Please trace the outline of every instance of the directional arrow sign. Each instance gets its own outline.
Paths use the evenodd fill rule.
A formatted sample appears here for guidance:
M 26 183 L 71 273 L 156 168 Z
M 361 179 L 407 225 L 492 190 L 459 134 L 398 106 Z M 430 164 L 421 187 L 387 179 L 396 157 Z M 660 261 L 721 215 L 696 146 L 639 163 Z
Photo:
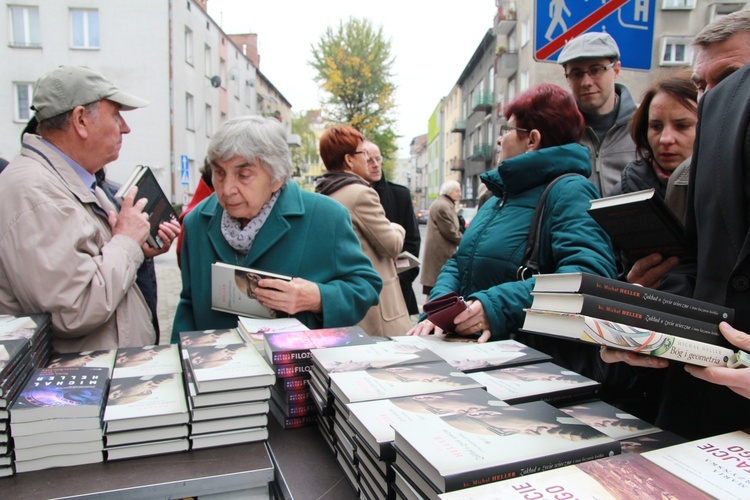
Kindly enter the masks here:
M 593 0 L 536 0 L 535 60 L 556 62 L 560 49 L 571 39 L 585 32 L 607 31 L 617 42 L 621 52 L 621 60 L 623 68 L 647 70 L 651 68 L 651 59 L 653 40 L 654 12 L 656 0 L 611 0 L 604 3 Z

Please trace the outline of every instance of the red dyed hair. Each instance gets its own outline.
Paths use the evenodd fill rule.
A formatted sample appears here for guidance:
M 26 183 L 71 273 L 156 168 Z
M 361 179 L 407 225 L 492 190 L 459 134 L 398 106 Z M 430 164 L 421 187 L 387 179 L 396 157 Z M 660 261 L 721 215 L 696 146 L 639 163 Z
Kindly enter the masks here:
M 537 129 L 541 135 L 541 148 L 561 145 L 578 142 L 582 136 L 585 126 L 584 118 L 581 114 L 573 97 L 569 92 L 554 84 L 539 84 L 520 94 L 506 106 L 504 115 L 507 120 L 515 116 L 517 127 L 530 130 Z
M 354 154 L 357 150 L 358 145 L 365 140 L 363 135 L 353 127 L 346 125 L 338 125 L 330 128 L 325 131 L 320 139 L 319 152 L 324 164 L 328 170 L 344 170 L 344 159 L 346 154 Z

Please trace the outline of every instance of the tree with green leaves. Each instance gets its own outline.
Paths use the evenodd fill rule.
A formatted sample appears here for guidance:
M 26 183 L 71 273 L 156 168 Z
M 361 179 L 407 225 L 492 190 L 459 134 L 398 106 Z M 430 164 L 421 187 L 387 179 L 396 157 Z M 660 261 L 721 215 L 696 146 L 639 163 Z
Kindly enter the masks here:
M 320 114 L 319 111 L 308 111 L 297 114 L 294 114 L 292 118 L 291 130 L 292 134 L 297 134 L 300 138 L 300 146 L 291 148 L 292 159 L 292 163 L 295 169 L 295 176 L 303 178 L 309 169 L 310 165 L 319 161 L 318 148 L 317 140 L 313 131 L 313 121 Z
M 394 60 L 391 54 L 391 42 L 384 38 L 382 27 L 375 28 L 370 20 L 351 18 L 347 22 L 342 21 L 337 28 L 328 27 L 317 44 L 312 46 L 313 59 L 310 63 L 317 71 L 316 80 L 327 94 L 323 104 L 329 121 L 351 125 L 362 132 L 367 139 L 377 144 L 386 160 L 383 167 L 387 175 L 392 171 L 398 136 L 394 130 L 395 86 L 392 82 L 392 68 Z

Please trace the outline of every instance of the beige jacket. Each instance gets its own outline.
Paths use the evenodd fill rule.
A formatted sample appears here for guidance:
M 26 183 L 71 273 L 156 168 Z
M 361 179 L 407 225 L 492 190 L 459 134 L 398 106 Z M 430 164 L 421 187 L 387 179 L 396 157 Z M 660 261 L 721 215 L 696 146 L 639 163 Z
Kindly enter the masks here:
M 443 266 L 456 250 L 462 238 L 462 234 L 459 229 L 459 221 L 453 200 L 446 195 L 441 195 L 431 204 L 425 241 L 421 275 L 421 283 L 426 286 L 433 287 Z
M 388 221 L 376 191 L 369 187 L 358 184 L 350 184 L 331 194 L 331 198 L 337 200 L 349 210 L 355 232 L 359 238 L 364 253 L 368 256 L 384 283 L 379 298 L 379 304 L 371 307 L 365 317 L 358 325 L 372 336 L 387 336 L 404 335 L 411 327 L 411 323 L 401 289 L 395 267 L 395 257 L 402 251 L 405 234 L 404 228 L 397 224 Z
M 154 344 L 155 338 L 149 308 L 135 283 L 137 270 L 144 259 L 143 251 L 133 239 L 122 235 L 112 236 L 106 213 L 114 208 L 99 188 L 97 197 L 86 187 L 66 160 L 37 136 L 28 134 L 24 138 L 22 153 L 5 168 L 0 181 L 0 313 L 23 314 L 42 312 L 51 312 L 53 327 L 53 346 L 58 353 Z

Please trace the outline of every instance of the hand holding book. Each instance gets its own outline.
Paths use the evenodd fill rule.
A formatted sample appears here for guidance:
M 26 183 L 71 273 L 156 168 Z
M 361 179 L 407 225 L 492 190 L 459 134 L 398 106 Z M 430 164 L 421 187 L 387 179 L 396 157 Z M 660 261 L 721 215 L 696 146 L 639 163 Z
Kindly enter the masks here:
M 134 185 L 126 193 L 122 200 L 119 214 L 112 212 L 109 213 L 109 222 L 112 229 L 113 236 L 120 234 L 130 237 L 140 245 L 145 243 L 150 233 L 150 225 L 147 214 L 143 211 L 147 201 L 144 197 L 135 201 L 138 189 Z

